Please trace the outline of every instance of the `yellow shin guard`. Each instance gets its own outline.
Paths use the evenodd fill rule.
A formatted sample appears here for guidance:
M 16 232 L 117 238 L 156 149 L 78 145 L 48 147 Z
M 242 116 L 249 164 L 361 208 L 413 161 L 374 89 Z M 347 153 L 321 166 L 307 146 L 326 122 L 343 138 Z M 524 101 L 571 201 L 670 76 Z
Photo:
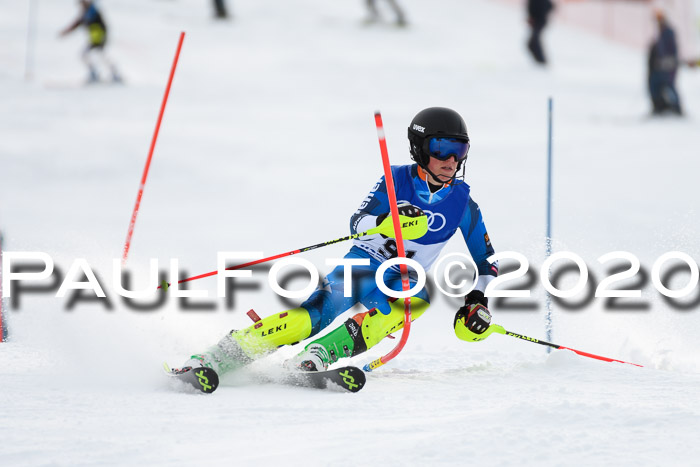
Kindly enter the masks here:
M 371 348 L 388 335 L 403 328 L 405 313 L 403 299 L 399 299 L 390 304 L 391 310 L 389 314 L 385 315 L 378 311 L 374 310 L 356 315 L 352 318 L 362 326 L 362 335 L 364 343 L 367 349 Z M 427 310 L 429 303 L 417 297 L 411 297 L 411 320 L 412 322 L 419 317 Z
M 364 352 L 375 345 L 388 335 L 403 328 L 405 313 L 403 300 L 397 300 L 390 304 L 391 310 L 389 314 L 385 315 L 375 309 L 355 315 L 347 320 L 344 324 L 307 345 L 304 351 L 298 356 L 302 361 L 310 348 L 320 346 L 325 348 L 325 352 L 318 354 L 323 361 L 329 365 L 336 362 L 339 358 L 355 356 Z M 423 314 L 430 304 L 420 298 L 412 297 L 411 302 L 411 321 L 415 320 Z
M 231 336 L 238 344 L 243 352 L 251 359 L 257 359 L 284 345 L 294 344 L 310 336 L 312 327 L 309 312 L 303 308 L 297 308 L 269 316 L 257 322 L 244 330 L 231 332 Z

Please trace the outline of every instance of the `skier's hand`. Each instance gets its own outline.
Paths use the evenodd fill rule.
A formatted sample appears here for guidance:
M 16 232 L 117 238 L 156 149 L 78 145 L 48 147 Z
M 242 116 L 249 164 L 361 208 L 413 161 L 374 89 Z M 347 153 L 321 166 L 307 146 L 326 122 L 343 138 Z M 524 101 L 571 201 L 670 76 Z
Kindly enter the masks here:
M 492 317 L 490 311 L 482 305 L 478 304 L 474 304 L 470 305 L 466 305 L 458 310 L 457 317 L 465 317 L 464 326 L 469 330 L 475 334 L 483 334 L 490 326 Z
M 424 211 L 420 208 L 412 205 L 408 203 L 397 205 L 399 216 L 404 216 L 413 218 L 423 216 L 425 215 Z M 376 225 L 378 226 L 391 214 L 390 212 L 379 215 L 376 220 Z
M 491 324 L 491 314 L 487 307 L 488 300 L 481 291 L 474 290 L 465 297 L 465 305 L 460 308 L 456 313 L 453 325 L 457 337 L 464 341 L 473 342 L 481 341 L 489 336 L 492 332 L 487 332 Z
M 398 219 L 403 239 L 408 240 L 413 240 L 423 237 L 428 231 L 428 218 L 421 208 L 406 203 L 401 205 L 397 206 L 399 214 Z M 375 221 L 378 233 L 383 238 L 395 237 L 394 222 L 390 213 L 385 213 L 376 217 Z
M 480 304 L 470 304 L 460 308 L 456 314 L 453 326 L 455 333 L 459 339 L 469 342 L 477 342 L 485 339 L 493 332 L 489 330 L 491 323 L 491 315 L 488 309 Z
M 472 290 L 465 298 L 465 307 L 474 304 L 480 304 L 484 306 L 484 307 L 488 307 L 488 298 L 485 297 L 483 292 L 476 290 Z

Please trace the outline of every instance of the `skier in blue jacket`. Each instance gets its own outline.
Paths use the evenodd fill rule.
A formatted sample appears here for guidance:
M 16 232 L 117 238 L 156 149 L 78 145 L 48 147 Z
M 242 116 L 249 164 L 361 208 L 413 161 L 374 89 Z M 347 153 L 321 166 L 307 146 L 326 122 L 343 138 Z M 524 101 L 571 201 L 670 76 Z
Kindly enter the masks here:
M 389 334 L 403 328 L 404 301 L 391 298 L 378 289 L 374 274 L 384 261 L 397 256 L 396 241 L 392 238 L 377 234 L 358 238 L 344 258 L 365 261 L 366 265 L 352 266 L 352 296 L 344 297 L 344 266 L 339 266 L 327 275 L 323 283 L 300 307 L 269 316 L 243 330 L 235 330 L 225 335 L 217 344 L 201 354 L 193 355 L 182 368 L 208 366 L 221 374 L 268 354 L 280 346 L 294 344 L 317 335 L 336 318 L 359 302 L 368 310 L 350 317 L 343 325 L 314 340 L 292 361 L 291 366 L 309 371 L 323 370 L 340 358 L 360 354 L 375 345 Z M 428 232 L 420 238 L 404 241 L 406 256 L 418 262 L 427 271 L 434 262 L 449 239 L 459 231 L 478 268 L 479 278 L 474 288 L 465 298 L 465 303 L 456 313 L 453 325 L 458 338 L 469 341 L 477 341 L 487 336 L 491 317 L 484 292 L 486 285 L 498 275 L 498 265 L 487 260 L 494 252 L 478 206 L 471 196 L 469 185 L 456 176 L 464 168 L 470 145 L 466 124 L 458 113 L 448 108 L 434 107 L 418 112 L 408 129 L 411 156 L 415 164 L 392 167 L 400 215 L 410 217 L 428 216 Z M 382 176 L 350 219 L 351 233 L 363 232 L 381 224 L 390 214 L 386 183 Z M 428 292 L 423 288 L 411 298 L 412 320 L 421 316 L 429 306 Z M 386 269 L 383 282 L 392 290 L 401 290 L 401 274 L 398 267 Z M 415 285 L 415 277 L 411 277 L 411 286 Z

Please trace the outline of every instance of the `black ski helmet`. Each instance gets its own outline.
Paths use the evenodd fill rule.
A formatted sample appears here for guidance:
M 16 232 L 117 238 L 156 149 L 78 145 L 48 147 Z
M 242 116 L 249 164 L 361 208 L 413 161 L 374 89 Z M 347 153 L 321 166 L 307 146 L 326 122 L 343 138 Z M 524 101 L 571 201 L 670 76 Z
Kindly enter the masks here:
M 410 147 L 410 153 L 413 160 L 420 166 L 425 169 L 430 159 L 430 155 L 427 149 L 427 142 L 434 136 L 457 138 L 469 142 L 469 138 L 466 125 L 461 116 L 455 111 L 451 109 L 442 107 L 432 107 L 423 110 L 416 114 L 408 128 L 408 136 Z M 463 161 L 460 161 L 457 170 L 460 170 Z

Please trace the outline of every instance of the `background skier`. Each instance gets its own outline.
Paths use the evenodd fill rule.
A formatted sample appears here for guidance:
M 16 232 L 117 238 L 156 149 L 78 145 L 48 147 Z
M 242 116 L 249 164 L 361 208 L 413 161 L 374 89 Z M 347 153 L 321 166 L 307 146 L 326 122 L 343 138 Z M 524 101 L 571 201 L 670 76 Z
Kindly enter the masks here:
M 107 41 L 107 27 L 100 12 L 93 1 L 89 0 L 80 0 L 81 12 L 74 22 L 61 31 L 60 36 L 65 36 L 81 26 L 85 26 L 88 32 L 88 38 L 89 42 L 82 55 L 82 59 L 87 66 L 89 71 L 87 83 L 94 83 L 99 81 L 99 76 L 97 64 L 99 59 L 109 71 L 113 82 L 121 82 L 122 80 L 115 65 L 107 56 L 105 52 L 105 48 Z

